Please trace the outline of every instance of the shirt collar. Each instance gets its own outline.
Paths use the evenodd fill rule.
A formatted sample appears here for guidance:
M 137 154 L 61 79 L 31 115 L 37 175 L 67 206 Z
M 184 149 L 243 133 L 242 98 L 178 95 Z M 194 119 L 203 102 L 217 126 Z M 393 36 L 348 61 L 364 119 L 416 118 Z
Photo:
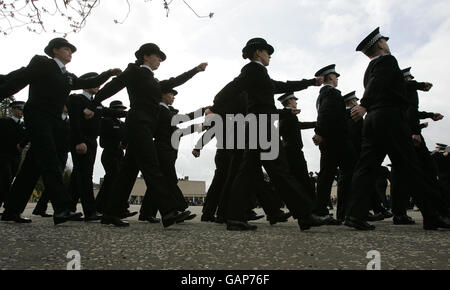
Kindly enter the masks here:
M 145 65 L 141 65 L 140 67 L 143 67 L 149 69 L 147 70 L 151 70 L 149 71 L 153 73 L 153 71 L 149 66 Z
M 18 118 L 14 116 L 11 116 L 11 117 L 16 123 L 20 123 L 21 119 Z
M 379 55 L 377 56 L 372 58 L 371 61 L 375 60 L 381 57 L 383 55 Z
M 52 59 L 57 63 L 57 64 L 61 70 L 62 72 L 66 72 L 67 71 L 64 64 L 57 58 L 56 57 Z
M 61 116 L 63 121 L 67 120 L 69 117 L 67 114 L 62 113 Z
M 92 96 L 93 98 L 92 94 L 89 93 L 85 91 L 83 91 L 82 94 L 83 95 L 89 100 L 92 100 Z
M 252 61 L 259 64 L 264 67 L 265 67 L 262 62 L 258 61 Z
M 169 110 L 170 110 L 169 106 L 166 104 L 162 102 L 158 103 L 161 105 Z

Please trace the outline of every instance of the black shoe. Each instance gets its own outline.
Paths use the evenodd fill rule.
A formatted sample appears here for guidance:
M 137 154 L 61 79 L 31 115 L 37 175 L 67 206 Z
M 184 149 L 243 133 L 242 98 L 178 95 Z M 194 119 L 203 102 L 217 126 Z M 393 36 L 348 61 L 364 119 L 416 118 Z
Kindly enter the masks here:
M 334 219 L 332 215 L 328 215 L 326 216 L 320 217 L 324 219 L 326 225 L 338 226 L 342 225 L 342 221 L 335 219 Z
M 72 211 L 66 210 L 62 212 L 57 214 L 56 212 L 53 216 L 54 225 L 56 225 L 67 222 L 67 221 L 75 219 L 80 217 L 80 213 L 70 212 Z
M 247 218 L 248 221 L 255 221 L 265 217 L 265 215 L 261 215 L 256 213 L 255 211 L 251 210 Z
M 87 222 L 96 221 L 101 220 L 103 215 L 100 214 L 96 212 L 96 213 L 93 214 L 88 216 L 85 216 L 84 221 Z
M 77 213 L 76 212 L 72 218 L 70 218 L 70 221 L 75 221 L 79 222 L 84 221 L 83 214 L 80 212 Z
M 183 221 L 192 213 L 189 211 L 185 211 L 181 212 L 177 211 L 174 211 L 162 217 L 162 223 L 164 227 L 165 228 L 170 226 L 177 222 Z
M 253 231 L 257 229 L 257 226 L 248 224 L 247 222 L 235 221 L 231 220 L 227 220 L 227 230 L 232 231 Z
M 289 212 L 286 212 L 280 211 L 278 215 L 272 216 L 267 216 L 267 221 L 269 221 L 270 225 L 274 225 L 277 223 L 281 223 L 289 221 L 287 220 L 293 215 Z
M 195 214 L 191 214 L 183 220 L 181 221 L 177 221 L 177 223 L 182 223 L 182 222 L 194 219 L 197 215 Z
M 129 223 L 121 220 L 119 217 L 110 216 L 106 215 L 102 215 L 104 216 L 101 219 L 101 224 L 109 225 L 111 224 L 117 227 L 128 227 L 129 225 Z
M 367 222 L 353 217 L 347 217 L 345 220 L 344 225 L 354 228 L 358 230 L 366 231 L 375 230 L 376 227 L 373 225 L 368 224 Z
M 40 216 L 44 218 L 52 217 L 54 215 L 48 214 L 45 212 L 43 212 L 33 211 L 32 214 L 38 216 Z
M 394 225 L 411 225 L 415 224 L 415 222 L 410 216 L 406 215 L 401 215 L 403 216 L 395 216 L 393 217 L 393 221 Z
M 126 211 L 122 214 L 121 214 L 120 218 L 123 219 L 127 218 L 132 217 L 138 214 L 138 212 L 134 211 L 135 212 L 131 212 L 127 210 L 128 211 Z
M 427 218 L 426 220 L 424 217 L 423 228 L 425 230 L 438 230 L 439 228 L 450 229 L 450 219 L 445 217 L 439 216 L 432 218 L 431 220 Z
M 17 223 L 31 223 L 32 221 L 31 219 L 22 217 L 20 214 L 6 214 L 4 212 L 1 218 L 2 221 L 13 221 Z
M 393 217 L 394 216 L 392 212 L 390 210 L 386 209 L 382 212 L 382 213 L 384 217 L 384 219 L 388 219 Z
M 384 220 L 384 215 L 382 213 L 378 213 L 374 215 L 370 213 L 369 214 L 367 218 L 367 221 L 376 222 L 376 221 L 380 221 Z
M 215 216 L 213 215 L 209 215 L 203 214 L 201 217 L 201 221 L 204 222 L 215 222 L 216 220 Z
M 226 221 L 226 219 L 222 216 L 217 216 L 215 220 L 216 223 L 220 224 L 224 224 Z
M 298 219 L 298 223 L 301 231 L 304 231 L 309 229 L 312 227 L 318 227 L 326 224 L 326 223 L 325 219 L 319 216 L 312 214 L 309 215 L 301 219 Z
M 143 221 L 156 224 L 156 223 L 160 223 L 161 221 L 160 219 L 152 216 L 148 217 L 146 217 L 141 214 L 140 214 L 138 218 L 139 221 Z

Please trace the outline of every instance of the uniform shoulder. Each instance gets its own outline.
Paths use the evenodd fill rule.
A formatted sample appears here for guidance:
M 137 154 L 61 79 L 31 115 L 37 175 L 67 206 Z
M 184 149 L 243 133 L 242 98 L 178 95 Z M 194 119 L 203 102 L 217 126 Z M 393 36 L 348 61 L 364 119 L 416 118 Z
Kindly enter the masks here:
M 393 55 L 389 54 L 389 55 L 382 56 L 378 58 L 373 61 L 373 65 L 385 65 L 398 64 L 397 60 Z
M 39 55 L 34 55 L 30 61 L 30 64 L 43 64 L 48 63 L 53 60 L 45 56 Z
M 266 68 L 260 64 L 259 64 L 255 62 L 251 61 L 243 67 L 241 71 L 242 73 L 257 72 L 262 72 L 266 71 Z
M 332 86 L 326 85 L 327 86 L 323 86 L 320 90 L 320 95 L 336 94 L 340 94 L 340 91 L 336 89 L 336 88 Z

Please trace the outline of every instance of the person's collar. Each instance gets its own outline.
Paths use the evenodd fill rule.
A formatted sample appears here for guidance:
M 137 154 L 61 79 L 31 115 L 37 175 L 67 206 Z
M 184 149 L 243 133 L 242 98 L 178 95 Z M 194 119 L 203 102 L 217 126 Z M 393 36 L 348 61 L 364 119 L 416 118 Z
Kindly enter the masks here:
M 18 118 L 14 116 L 11 116 L 11 117 L 16 123 L 20 123 L 21 119 Z
M 169 110 L 170 110 L 169 106 L 163 102 L 160 102 L 159 104 L 168 109 Z
M 83 91 L 82 94 L 83 95 L 89 100 L 92 100 L 93 97 L 94 96 L 86 91 Z
M 153 73 L 153 71 L 149 66 L 145 65 L 141 65 L 140 67 L 143 67 L 149 69 L 147 70 L 151 70 L 149 71 Z
M 385 56 L 385 54 L 381 54 L 379 55 L 374 57 L 370 59 L 372 61 L 377 59 L 383 56 Z
M 329 84 L 324 84 L 324 87 L 330 86 L 329 87 L 335 88 L 333 85 Z
M 263 63 L 259 61 L 255 60 L 253 62 L 257 63 L 264 67 L 265 67 Z
M 63 121 L 67 120 L 69 117 L 67 114 L 62 113 L 62 115 L 61 116 Z
M 55 57 L 55 58 L 52 59 L 57 63 L 57 64 L 62 71 L 65 72 L 66 70 L 65 66 L 59 59 Z

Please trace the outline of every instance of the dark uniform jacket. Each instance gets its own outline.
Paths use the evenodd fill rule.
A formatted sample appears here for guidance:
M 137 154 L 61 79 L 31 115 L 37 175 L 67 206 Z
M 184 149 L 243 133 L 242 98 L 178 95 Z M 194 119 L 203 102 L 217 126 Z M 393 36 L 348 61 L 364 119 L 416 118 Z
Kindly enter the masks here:
M 325 139 L 330 140 L 339 140 L 347 138 L 348 133 L 345 104 L 340 91 L 331 86 L 325 86 L 321 88 L 319 96 L 316 103 L 318 113 L 317 124 L 315 130 L 316 134 L 321 136 Z
M 107 117 L 101 118 L 100 127 L 100 146 L 105 149 L 112 150 L 119 150 L 120 143 L 126 144 L 125 135 L 125 123 L 117 118 Z
M 95 96 L 92 106 L 94 109 L 104 100 L 115 94 L 126 86 L 130 101 L 130 109 L 127 115 L 126 123 L 133 122 L 147 122 L 152 124 L 153 130 L 156 129 L 159 111 L 159 103 L 161 100 L 162 90 L 170 89 L 181 85 L 190 79 L 198 72 L 196 68 L 170 79 L 159 82 L 154 76 L 153 72 L 146 68 L 133 63 L 130 63 L 124 72 L 105 85 Z
M 86 143 L 90 141 L 96 140 L 100 133 L 100 122 L 102 116 L 119 118 L 126 116 L 126 112 L 111 109 L 100 106 L 96 108 L 94 116 L 90 119 L 87 120 L 84 116 L 83 110 L 91 105 L 91 101 L 84 94 L 74 94 L 69 96 L 67 106 L 70 118 L 70 125 L 71 129 L 70 132 L 71 146 L 75 146 L 82 143 Z
M 303 147 L 302 139 L 301 130 L 306 129 L 312 129 L 316 127 L 316 122 L 299 122 L 297 116 L 291 113 L 292 114 L 282 114 L 280 117 L 280 121 L 279 126 L 280 134 L 282 138 L 283 144 L 286 147 L 300 149 L 300 151 Z
M 442 152 L 433 151 L 431 155 L 436 165 L 438 172 L 439 179 L 446 182 L 450 182 L 450 155 L 444 156 Z
M 362 130 L 364 122 L 362 118 L 356 122 L 351 118 L 351 108 L 347 109 L 346 110 L 346 117 L 348 129 L 348 135 L 354 148 L 356 153 L 358 158 L 361 150 L 362 138 Z
M 406 112 L 406 110 L 410 104 L 406 96 L 406 87 L 404 78 L 397 61 L 395 57 L 391 55 L 385 55 L 372 60 L 369 64 L 364 76 L 364 83 L 365 91 L 360 103 L 368 112 L 380 108 L 397 108 Z
M 420 120 L 423 119 L 430 118 L 434 117 L 434 113 L 423 112 L 419 112 L 419 99 L 418 95 L 417 90 L 422 90 L 426 87 L 425 83 L 420 83 L 416 81 L 412 80 L 406 82 L 406 89 L 407 97 L 410 103 L 410 105 L 407 111 L 408 119 L 411 129 L 413 134 L 418 135 L 422 132 L 421 131 Z
M 220 114 L 223 112 L 231 113 L 235 107 L 234 104 L 230 104 L 230 99 L 234 100 L 244 92 L 247 94 L 248 113 L 278 113 L 275 105 L 274 94 L 299 91 L 305 89 L 309 86 L 314 85 L 316 81 L 315 79 L 308 80 L 283 82 L 272 80 L 269 75 L 266 68 L 261 64 L 254 62 L 250 62 L 242 68 L 240 75 L 231 82 L 215 97 L 214 104 L 210 111 Z
M 69 118 L 65 118 L 67 119 L 61 119 L 60 124 L 60 125 L 56 138 L 60 140 L 64 140 L 64 142 L 59 142 L 56 144 L 60 146 L 57 150 L 58 152 L 62 154 L 70 152 L 70 122 Z
M 157 149 L 165 151 L 174 153 L 176 154 L 178 150 L 175 148 L 173 148 L 171 141 L 172 135 L 179 127 L 171 125 L 172 117 L 180 113 L 179 111 L 171 106 L 166 107 L 160 103 L 159 108 L 159 116 L 158 125 L 155 134 L 155 144 Z M 185 114 L 190 120 L 194 119 L 195 112 L 190 112 L 192 113 Z M 189 129 L 191 133 L 195 133 L 194 124 Z M 202 109 L 202 116 L 204 112 L 204 109 Z
M 88 79 L 80 79 L 72 73 L 68 73 L 63 74 L 59 66 L 54 60 L 44 56 L 35 55 L 31 60 L 27 67 L 23 69 L 19 69 L 13 76 L 9 78 L 2 84 L 0 84 L 0 95 L 2 98 L 10 96 L 19 91 L 29 84 L 29 97 L 24 109 L 24 115 L 29 109 L 37 110 L 41 113 L 49 114 L 55 118 L 60 119 L 62 111 L 71 90 L 97 87 L 104 83 L 111 75 L 110 71 L 104 72 L 97 77 Z
M 26 137 L 25 128 L 23 122 L 18 123 L 12 118 L 7 117 L 5 118 L 0 118 L 0 132 L 4 137 L 0 144 L 0 156 L 16 157 L 21 155 L 17 148 L 17 144 L 21 143 L 21 146 L 26 145 L 27 142 L 23 142 Z
M 279 93 L 293 92 L 305 89 L 310 86 L 315 85 L 316 79 L 307 80 L 283 82 L 272 80 L 269 75 L 266 68 L 261 64 L 254 62 L 250 62 L 242 68 L 239 76 L 229 83 L 215 96 L 213 105 L 210 110 L 224 118 L 226 114 L 245 114 L 249 113 L 284 114 L 291 114 L 289 110 L 278 110 L 275 105 L 274 94 Z M 226 136 L 236 133 L 237 128 L 227 128 L 224 126 L 224 138 L 217 141 L 226 145 Z

